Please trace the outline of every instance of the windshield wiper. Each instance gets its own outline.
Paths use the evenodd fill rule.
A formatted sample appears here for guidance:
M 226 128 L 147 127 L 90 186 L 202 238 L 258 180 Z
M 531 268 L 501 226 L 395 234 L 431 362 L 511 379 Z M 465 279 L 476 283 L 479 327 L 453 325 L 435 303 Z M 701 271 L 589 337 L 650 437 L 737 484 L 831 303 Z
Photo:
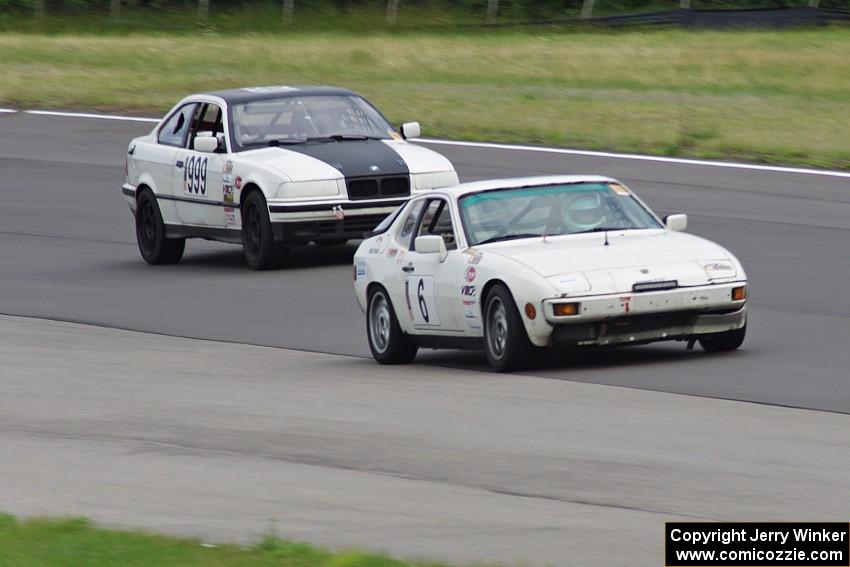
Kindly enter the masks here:
M 637 229 L 634 227 L 597 227 L 591 229 L 568 233 L 571 234 L 581 234 L 603 232 L 612 232 L 626 230 L 632 230 Z
M 303 144 L 308 140 L 301 138 L 302 139 L 285 138 L 280 139 L 272 139 L 267 142 L 268 146 L 273 147 L 284 145 L 292 145 Z
M 514 234 L 498 236 L 492 237 L 483 241 L 477 243 L 476 245 L 486 244 L 494 242 L 512 240 L 516 239 L 531 238 L 539 238 L 544 236 L 540 234 L 524 233 L 521 234 Z
M 379 137 L 366 135 L 352 134 L 333 134 L 328 136 L 312 137 L 306 138 L 306 141 L 311 142 L 342 141 L 357 140 L 357 141 L 364 140 L 375 140 L 382 139 Z

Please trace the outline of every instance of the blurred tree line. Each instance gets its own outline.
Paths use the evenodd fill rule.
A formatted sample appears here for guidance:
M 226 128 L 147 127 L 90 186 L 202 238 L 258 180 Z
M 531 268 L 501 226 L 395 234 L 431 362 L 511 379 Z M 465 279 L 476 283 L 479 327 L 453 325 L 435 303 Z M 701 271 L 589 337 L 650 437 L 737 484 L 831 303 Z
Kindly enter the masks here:
M 24 12 L 42 9 L 47 13 L 108 13 L 118 1 L 122 8 L 180 12 L 197 9 L 200 0 L 0 0 L 0 13 Z M 557 17 L 574 13 L 581 8 L 583 0 L 498 0 L 496 4 L 500 15 L 516 19 L 533 19 Z M 409 9 L 413 6 L 484 14 L 488 8 L 493 8 L 493 0 L 395 0 L 399 6 Z M 695 9 L 728 8 L 796 7 L 808 5 L 807 0 L 692 0 L 691 6 Z M 369 7 L 375 9 L 387 5 L 387 0 L 289 0 L 297 8 L 309 8 L 334 9 L 343 13 Z M 627 12 L 651 9 L 667 9 L 679 6 L 678 0 L 596 0 L 597 5 L 604 5 L 608 12 Z M 257 6 L 282 5 L 285 0 L 207 0 L 210 10 L 225 9 L 230 10 Z

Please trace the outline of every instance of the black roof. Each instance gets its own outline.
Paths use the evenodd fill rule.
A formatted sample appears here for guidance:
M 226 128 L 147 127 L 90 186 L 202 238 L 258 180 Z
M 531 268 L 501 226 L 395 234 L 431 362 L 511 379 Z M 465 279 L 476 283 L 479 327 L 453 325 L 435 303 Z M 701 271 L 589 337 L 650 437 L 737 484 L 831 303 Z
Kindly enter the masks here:
M 235 104 L 263 100 L 295 96 L 314 95 L 355 95 L 358 94 L 348 89 L 328 86 L 294 86 L 277 86 L 255 87 L 238 88 L 204 93 L 205 94 L 222 98 L 229 104 Z

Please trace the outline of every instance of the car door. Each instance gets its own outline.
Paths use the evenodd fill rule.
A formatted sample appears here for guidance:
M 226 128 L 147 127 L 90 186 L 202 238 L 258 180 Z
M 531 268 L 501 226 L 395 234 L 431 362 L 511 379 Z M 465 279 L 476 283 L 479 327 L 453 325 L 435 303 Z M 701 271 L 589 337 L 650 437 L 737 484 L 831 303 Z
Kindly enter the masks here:
M 228 160 L 223 125 L 223 109 L 216 103 L 203 103 L 198 105 L 193 117 L 191 128 L 182 148 L 175 153 L 173 167 L 173 183 L 178 215 L 182 224 L 211 227 L 225 227 L 225 209 L 227 205 L 224 193 L 223 178 L 225 166 Z M 206 153 L 195 150 L 195 140 L 199 135 L 217 137 L 221 140 L 219 149 L 212 153 Z
M 405 304 L 411 324 L 419 333 L 457 333 L 463 330 L 459 307 L 462 293 L 462 286 L 459 280 L 461 265 L 455 237 L 456 233 L 452 219 L 450 203 L 443 197 L 427 199 L 421 212 L 404 260 L 401 265 Z M 415 236 L 438 235 L 444 239 L 448 253 L 442 262 L 439 254 L 423 254 L 415 252 Z
M 188 103 L 175 110 L 163 123 L 156 132 L 155 140 L 151 143 L 139 143 L 132 150 L 137 170 L 141 173 L 148 173 L 153 180 L 155 193 L 166 198 L 159 200 L 159 206 L 165 224 L 173 224 L 179 221 L 174 201 L 170 198 L 173 194 L 173 166 L 176 154 L 184 146 L 197 105 L 196 103 Z

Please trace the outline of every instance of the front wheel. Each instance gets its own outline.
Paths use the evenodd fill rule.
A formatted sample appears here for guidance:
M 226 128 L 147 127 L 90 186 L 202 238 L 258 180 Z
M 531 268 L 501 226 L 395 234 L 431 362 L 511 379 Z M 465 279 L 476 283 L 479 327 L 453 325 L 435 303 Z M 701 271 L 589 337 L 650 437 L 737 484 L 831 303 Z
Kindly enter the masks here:
M 281 263 L 285 257 L 287 250 L 274 241 L 272 229 L 267 205 L 265 200 L 259 192 L 253 191 L 247 197 L 242 207 L 242 231 L 243 253 L 246 262 L 252 270 L 264 270 L 275 267 Z
M 412 362 L 417 353 L 417 347 L 401 329 L 386 291 L 381 287 L 370 293 L 367 312 L 367 331 L 369 346 L 375 360 L 382 364 L 404 364 Z
M 704 335 L 699 338 L 699 342 L 702 348 L 708 352 L 722 352 L 736 350 L 743 344 L 746 334 L 746 324 L 739 329 L 718 333 Z
M 155 196 L 150 190 L 144 189 L 138 197 L 135 221 L 135 227 L 138 247 L 143 258 L 150 265 L 167 264 L 173 264 L 179 262 L 185 250 L 185 238 L 170 239 L 165 237 L 165 227 L 159 207 Z
M 484 324 L 485 354 L 489 364 L 496 370 L 501 372 L 518 369 L 528 364 L 532 349 L 517 307 L 509 290 L 501 284 L 496 284 L 488 294 L 485 300 L 485 313 Z

